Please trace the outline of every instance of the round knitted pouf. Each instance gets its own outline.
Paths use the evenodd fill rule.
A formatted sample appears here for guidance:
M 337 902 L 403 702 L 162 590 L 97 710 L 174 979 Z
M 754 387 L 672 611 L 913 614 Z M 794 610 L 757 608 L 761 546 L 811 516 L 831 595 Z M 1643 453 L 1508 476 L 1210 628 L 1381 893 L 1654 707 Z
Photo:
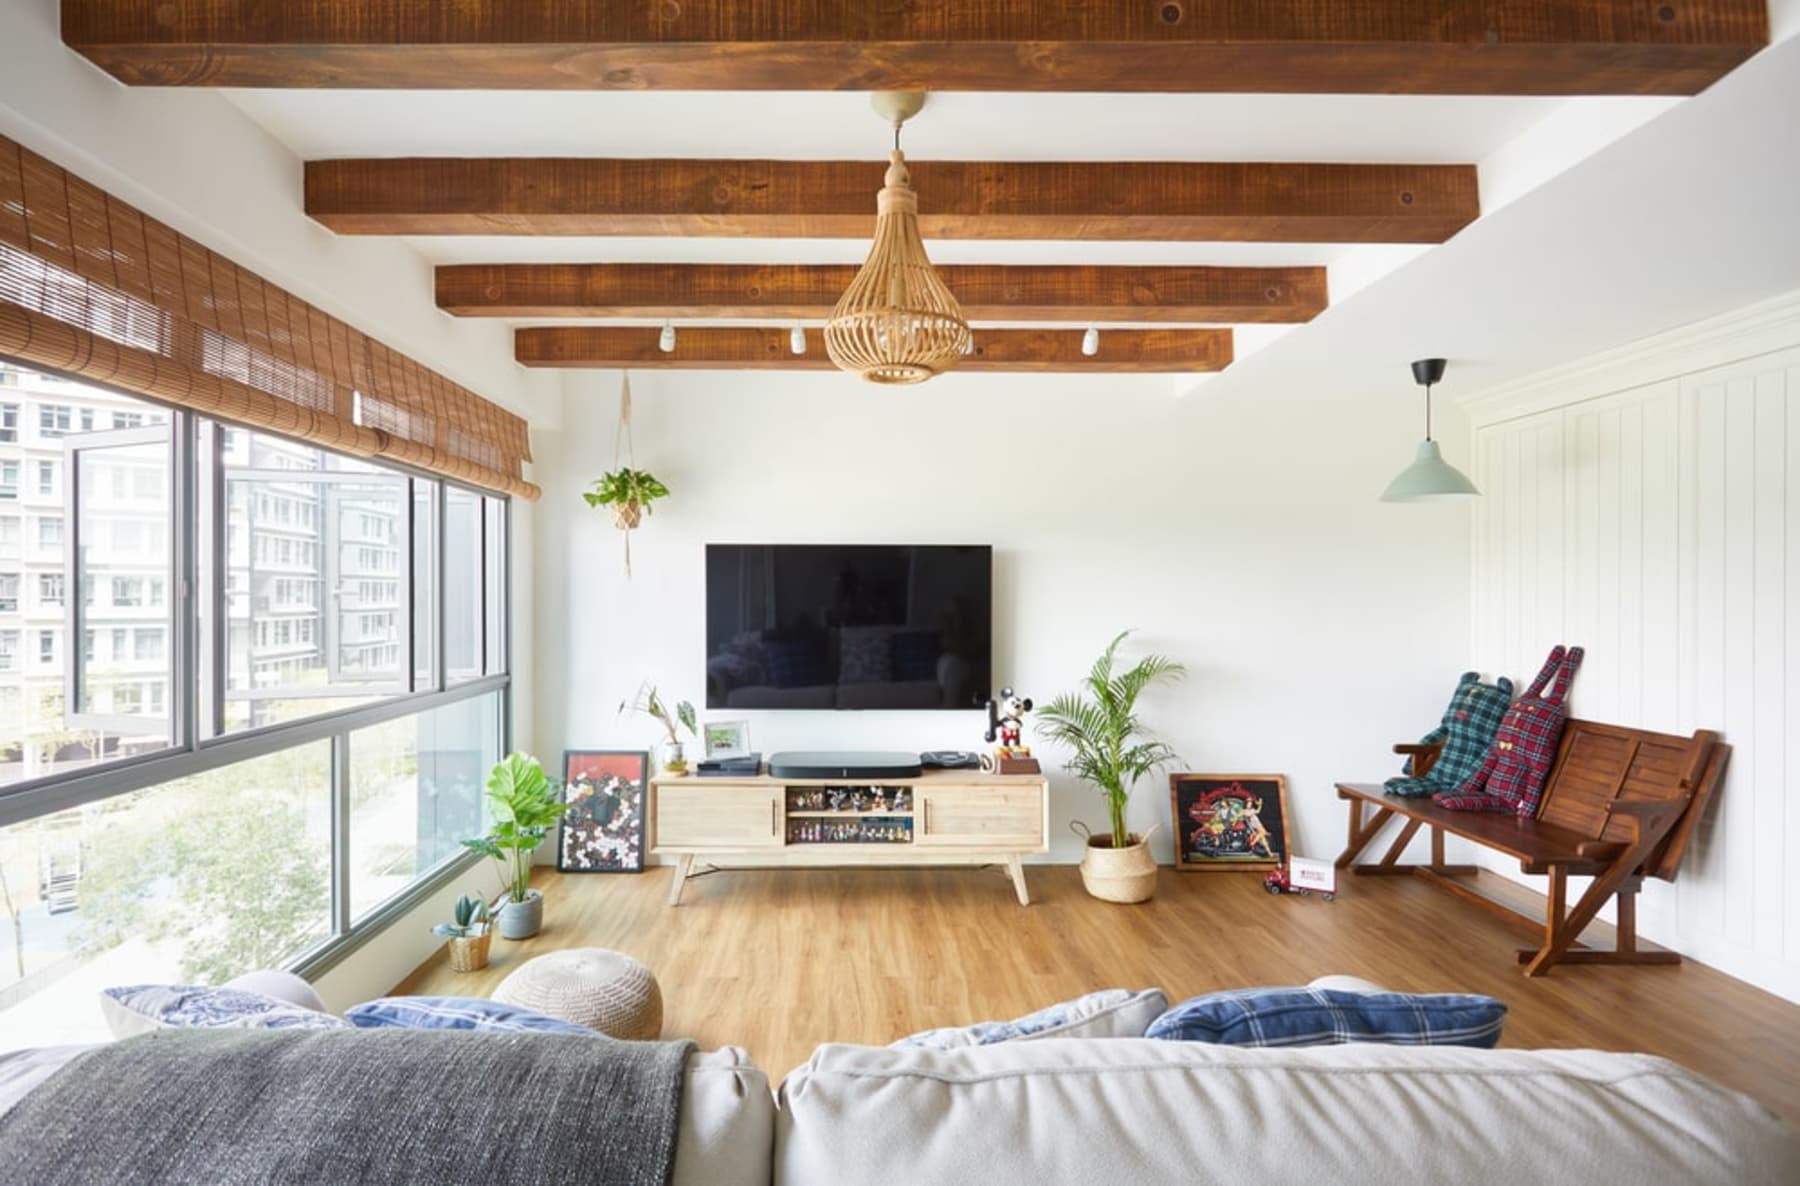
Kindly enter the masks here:
M 511 973 L 492 993 L 493 1000 L 530 1009 L 626 1040 L 654 1040 L 660 1036 L 662 1021 L 662 997 L 656 979 L 645 965 L 623 953 L 597 948 L 581 948 L 555 952 L 533 958 Z

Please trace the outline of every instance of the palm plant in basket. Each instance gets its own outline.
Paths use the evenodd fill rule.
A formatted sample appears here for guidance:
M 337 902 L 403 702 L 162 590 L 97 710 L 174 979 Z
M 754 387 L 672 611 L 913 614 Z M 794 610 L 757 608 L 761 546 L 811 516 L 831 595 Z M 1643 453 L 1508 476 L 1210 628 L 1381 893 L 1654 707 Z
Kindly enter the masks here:
M 1144 657 L 1128 670 L 1116 671 L 1119 647 L 1131 632 L 1125 630 L 1113 639 L 1082 682 L 1082 691 L 1061 694 L 1037 711 L 1039 736 L 1063 745 L 1071 752 L 1065 767 L 1097 788 L 1107 801 L 1110 823 L 1109 834 L 1086 832 L 1087 848 L 1082 865 L 1084 883 L 1091 894 L 1111 901 L 1146 901 L 1154 892 L 1156 869 L 1148 849 L 1148 831 L 1142 837 L 1127 831 L 1125 808 L 1136 783 L 1148 773 L 1178 760 L 1174 750 L 1145 731 L 1135 711 L 1140 695 L 1154 683 L 1178 680 L 1186 673 L 1183 664 L 1156 653 Z

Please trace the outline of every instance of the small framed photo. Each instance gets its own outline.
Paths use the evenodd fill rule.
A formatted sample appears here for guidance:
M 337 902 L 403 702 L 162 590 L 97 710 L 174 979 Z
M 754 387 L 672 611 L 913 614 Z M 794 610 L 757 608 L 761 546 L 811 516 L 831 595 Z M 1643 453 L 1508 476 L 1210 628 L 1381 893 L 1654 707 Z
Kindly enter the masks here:
M 749 722 L 740 720 L 730 721 L 708 722 L 702 726 L 705 758 L 709 760 L 744 757 L 750 754 Z
M 1177 773 L 1171 775 L 1172 814 L 1176 838 L 1177 868 L 1187 871 L 1267 870 L 1285 865 L 1289 856 L 1291 828 L 1288 815 L 1285 777 L 1278 775 L 1228 775 Z
M 651 768 L 651 755 L 646 751 L 566 751 L 564 761 L 564 801 L 567 807 L 559 828 L 558 870 L 564 872 L 618 872 L 641 873 L 644 869 L 645 821 L 645 791 Z

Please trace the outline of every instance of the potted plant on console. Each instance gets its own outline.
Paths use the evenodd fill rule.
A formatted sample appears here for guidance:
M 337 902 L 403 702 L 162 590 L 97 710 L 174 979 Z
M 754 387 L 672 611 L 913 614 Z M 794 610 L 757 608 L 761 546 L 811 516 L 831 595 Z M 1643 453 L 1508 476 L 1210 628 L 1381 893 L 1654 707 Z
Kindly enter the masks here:
M 494 822 L 487 836 L 463 841 L 465 847 L 503 863 L 506 892 L 496 917 L 500 936 L 516 940 L 535 936 L 542 926 L 543 900 L 541 892 L 529 886 L 534 854 L 566 808 L 555 796 L 555 789 L 536 758 L 515 751 L 493 767 L 488 783 L 487 799 Z
M 1135 712 L 1138 698 L 1153 683 L 1178 679 L 1186 672 L 1183 665 L 1162 655 L 1148 655 L 1127 671 L 1115 673 L 1116 652 L 1130 630 L 1114 638 L 1083 681 L 1082 692 L 1062 694 L 1038 711 L 1038 733 L 1065 746 L 1072 752 L 1066 768 L 1095 787 L 1107 798 L 1111 829 L 1105 834 L 1082 830 L 1087 845 L 1081 868 L 1084 885 L 1091 895 L 1109 901 L 1128 903 L 1146 901 L 1154 895 L 1157 872 L 1147 841 L 1155 826 L 1141 836 L 1127 831 L 1124 811 L 1137 780 L 1178 758 L 1172 749 L 1143 730 Z
M 661 766 L 666 773 L 685 774 L 688 769 L 684 746 L 678 732 L 678 725 L 686 728 L 690 735 L 698 738 L 697 715 L 692 703 L 684 700 L 676 703 L 673 710 L 660 697 L 656 686 L 647 682 L 641 685 L 635 697 L 620 704 L 619 713 L 636 712 L 649 716 L 658 722 L 666 732 L 667 738 L 661 749 Z

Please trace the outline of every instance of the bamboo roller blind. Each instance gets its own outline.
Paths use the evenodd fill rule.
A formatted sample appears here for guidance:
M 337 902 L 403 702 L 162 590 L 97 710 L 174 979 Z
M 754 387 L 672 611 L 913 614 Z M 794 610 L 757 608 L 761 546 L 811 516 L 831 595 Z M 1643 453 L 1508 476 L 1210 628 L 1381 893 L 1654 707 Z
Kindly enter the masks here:
M 541 491 L 520 477 L 521 462 L 531 459 L 526 421 L 342 322 L 0 135 L 0 355 L 106 384 L 163 402 L 365 457 L 385 457 L 492 490 L 535 499 Z

